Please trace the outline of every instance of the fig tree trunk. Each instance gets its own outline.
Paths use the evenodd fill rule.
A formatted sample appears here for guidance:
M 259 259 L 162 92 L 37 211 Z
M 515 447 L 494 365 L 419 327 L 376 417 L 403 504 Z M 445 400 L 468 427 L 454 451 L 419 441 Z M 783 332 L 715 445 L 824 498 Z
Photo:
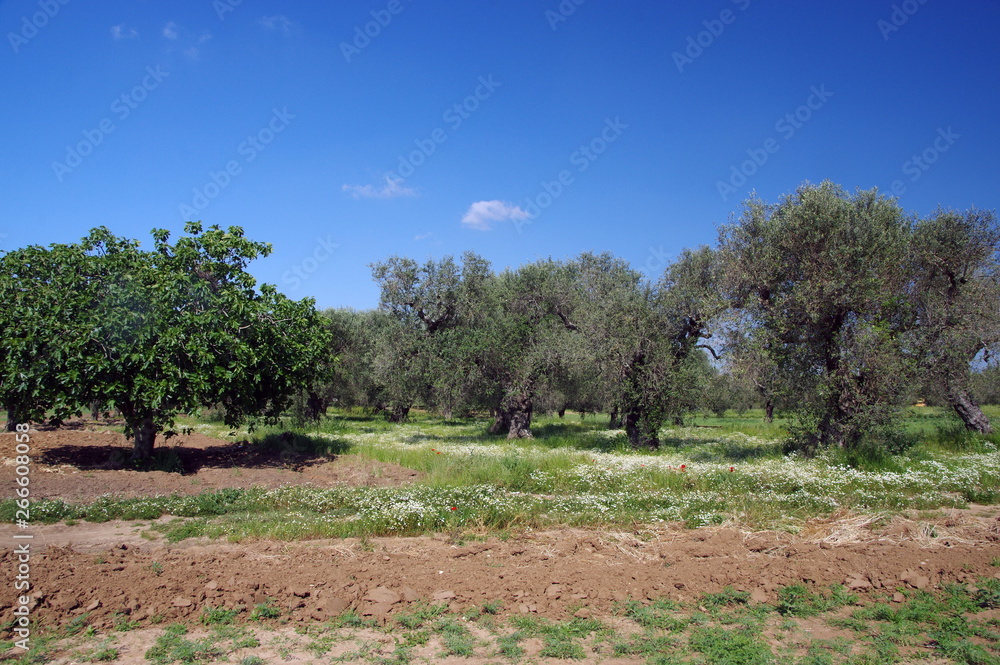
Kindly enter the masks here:
M 982 411 L 979 405 L 966 390 L 959 388 L 949 390 L 947 397 L 949 403 L 961 419 L 968 430 L 977 432 L 981 434 L 992 434 L 992 427 L 989 419 Z
M 7 407 L 6 412 L 6 432 L 14 432 L 18 423 L 17 417 L 13 409 Z
M 146 417 L 141 419 L 137 425 L 133 426 L 133 434 L 134 440 L 132 458 L 133 461 L 143 461 L 149 459 L 152 455 L 155 440 L 156 428 L 151 417 Z

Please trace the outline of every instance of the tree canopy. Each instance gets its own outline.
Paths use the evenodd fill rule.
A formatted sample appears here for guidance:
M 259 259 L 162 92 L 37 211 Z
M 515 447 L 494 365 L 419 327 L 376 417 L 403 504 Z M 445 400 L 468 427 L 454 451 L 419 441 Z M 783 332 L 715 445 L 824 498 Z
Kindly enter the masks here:
M 267 284 L 258 287 L 245 267 L 271 247 L 245 238 L 242 230 L 187 224 L 184 236 L 171 243 L 168 231 L 155 229 L 150 250 L 99 227 L 77 243 L 26 247 L 0 256 L 0 293 L 5 334 L 0 343 L 0 399 L 9 421 L 62 420 L 87 408 L 120 410 L 140 459 L 150 454 L 156 432 L 169 432 L 175 416 L 209 404 L 221 406 L 228 424 L 275 420 L 293 403 L 310 417 L 321 417 L 329 401 L 383 412 L 392 421 L 404 421 L 414 407 L 437 410 L 447 418 L 475 413 L 492 416 L 491 433 L 511 438 L 531 437 L 534 411 L 606 411 L 634 447 L 656 448 L 665 423 L 683 423 L 691 413 L 762 406 L 766 416 L 791 415 L 790 444 L 801 450 L 891 443 L 905 405 L 921 398 L 951 406 L 968 429 L 987 434 L 993 429 L 978 402 L 998 395 L 994 358 L 1000 344 L 1000 226 L 994 212 L 939 210 L 925 218 L 914 217 L 876 190 L 848 192 L 831 182 L 804 185 L 773 203 L 751 196 L 732 223 L 721 228 L 717 245 L 681 251 L 659 276 L 646 277 L 612 254 L 586 252 L 569 259 L 546 258 L 498 271 L 475 252 L 423 262 L 395 255 L 370 266 L 381 293 L 378 309 L 315 311 L 312 300 L 292 301 Z
M 4 376 L 18 379 L 5 381 L 0 397 L 14 419 L 42 419 L 50 409 L 57 420 L 92 404 L 120 411 L 134 442 L 134 458 L 143 459 L 151 455 L 156 432 L 169 432 L 176 415 L 210 404 L 222 404 L 227 425 L 276 419 L 296 389 L 320 378 L 331 337 L 309 299 L 293 302 L 266 284 L 256 291 L 254 278 L 244 269 L 251 260 L 270 253 L 270 245 L 246 239 L 239 227 L 203 229 L 199 223 L 186 224 L 187 235 L 171 246 L 167 230 L 153 230 L 153 249 L 143 251 L 138 242 L 117 237 L 104 228 L 95 229 L 78 244 L 28 248 L 7 253 L 1 258 L 0 289 L 5 303 L 4 326 L 10 334 L 3 343 Z M 35 353 L 33 364 L 22 363 L 29 351 Z

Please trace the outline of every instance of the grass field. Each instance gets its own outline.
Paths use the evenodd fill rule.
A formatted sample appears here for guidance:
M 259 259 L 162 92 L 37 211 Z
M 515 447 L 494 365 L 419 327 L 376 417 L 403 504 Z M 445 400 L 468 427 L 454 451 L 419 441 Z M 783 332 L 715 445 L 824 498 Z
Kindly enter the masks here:
M 298 456 L 354 455 L 419 471 L 422 479 L 402 487 L 341 486 L 226 489 L 194 496 L 158 496 L 126 499 L 110 495 L 84 505 L 53 501 L 36 501 L 32 515 L 39 521 L 133 519 L 153 519 L 168 513 L 185 519 L 163 529 L 170 540 L 202 535 L 239 541 L 250 538 L 297 539 L 352 536 L 409 535 L 438 532 L 505 532 L 566 526 L 607 527 L 640 524 L 682 523 L 690 528 L 728 523 L 751 529 L 779 529 L 796 532 L 807 519 L 845 512 L 887 516 L 908 509 L 926 510 L 1000 501 L 1000 454 L 997 437 L 970 436 L 942 409 L 914 407 L 904 429 L 910 445 L 899 453 L 827 451 L 814 458 L 782 454 L 783 423 L 763 423 L 759 413 L 697 419 L 688 427 L 663 429 L 660 451 L 631 451 L 621 430 L 609 430 L 605 416 L 540 417 L 534 422 L 535 439 L 511 441 L 485 434 L 485 420 L 445 420 L 418 412 L 407 424 L 392 424 L 367 414 L 335 413 L 310 430 L 283 437 L 279 428 L 251 434 L 254 446 L 286 449 Z M 181 425 L 225 438 L 231 434 L 220 424 L 190 420 Z M 13 517 L 13 501 L 0 503 L 2 519 Z M 168 445 L 159 450 L 164 459 L 171 453 Z
M 693 420 L 688 426 L 663 429 L 660 451 L 633 451 L 621 430 L 608 430 L 606 416 L 539 417 L 534 424 L 535 439 L 512 441 L 486 434 L 486 419 L 450 420 L 419 412 L 405 425 L 360 413 L 334 412 L 312 429 L 291 432 L 282 427 L 253 432 L 230 432 L 218 423 L 189 418 L 178 425 L 229 441 L 248 439 L 274 460 L 288 459 L 290 465 L 350 456 L 419 471 L 412 483 L 390 486 L 347 484 L 329 486 L 233 487 L 194 495 L 158 494 L 135 499 L 109 493 L 85 504 L 46 499 L 32 502 L 32 520 L 85 528 L 83 523 L 127 519 L 166 561 L 169 543 L 199 537 L 249 543 L 239 549 L 270 546 L 256 541 L 354 537 L 359 552 L 376 551 L 379 536 L 440 535 L 420 542 L 444 542 L 449 548 L 496 539 L 515 544 L 535 531 L 575 527 L 592 533 L 675 534 L 706 526 L 727 525 L 750 531 L 773 529 L 809 535 L 809 520 L 863 517 L 867 529 L 900 514 L 933 515 L 936 509 L 1000 503 L 1000 437 L 971 436 L 943 409 L 912 408 L 897 452 L 828 450 L 814 458 L 783 454 L 784 422 L 764 423 L 759 412 Z M 925 589 L 898 582 L 855 595 L 842 585 L 784 584 L 763 600 L 731 587 L 682 599 L 645 594 L 620 600 L 596 615 L 583 600 L 556 618 L 529 614 L 499 600 L 459 607 L 420 599 L 379 622 L 350 609 L 330 620 L 300 623 L 288 613 L 287 602 L 205 605 L 183 622 L 134 621 L 123 614 L 113 628 L 96 628 L 85 613 L 61 625 L 38 625 L 33 650 L 7 659 L 21 663 L 68 662 L 177 663 L 353 662 L 382 665 L 461 659 L 474 665 L 492 663 L 585 662 L 849 665 L 920 662 L 1000 664 L 1000 555 L 986 559 L 961 582 L 948 581 Z M 170 443 L 158 447 L 156 464 L 173 471 L 178 457 Z M 13 521 L 15 506 L 12 499 L 0 502 L 1 519 Z M 158 559 L 149 568 L 154 576 L 165 572 Z M 109 554 L 87 554 L 102 566 Z

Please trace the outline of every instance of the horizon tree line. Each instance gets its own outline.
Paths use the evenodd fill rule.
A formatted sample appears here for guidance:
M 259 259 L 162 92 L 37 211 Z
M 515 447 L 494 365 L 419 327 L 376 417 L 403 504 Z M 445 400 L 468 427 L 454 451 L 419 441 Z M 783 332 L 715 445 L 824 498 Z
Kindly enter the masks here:
M 804 185 L 773 204 L 751 197 L 730 224 L 721 227 L 717 244 L 684 251 L 653 281 L 610 253 L 584 253 L 572 259 L 545 259 L 498 271 L 473 251 L 422 263 L 395 255 L 370 266 L 381 295 L 377 309 L 316 311 L 312 300 L 291 301 L 244 271 L 248 262 L 271 251 L 269 245 L 247 240 L 237 226 L 226 230 L 189 222 L 185 237 L 170 245 L 167 231 L 155 230 L 152 251 L 98 228 L 79 244 L 23 248 L 0 255 L 0 293 L 5 334 L 0 339 L 0 399 L 9 421 L 62 420 L 85 409 L 120 411 L 135 442 L 135 459 L 149 458 L 156 432 L 170 433 L 175 415 L 219 405 L 228 424 L 274 422 L 291 407 L 305 419 L 321 418 L 330 403 L 367 407 L 401 423 L 415 406 L 432 409 L 446 417 L 489 412 L 491 433 L 512 438 L 530 437 L 535 412 L 606 412 L 634 447 L 657 448 L 662 427 L 701 411 L 760 406 L 769 420 L 776 411 L 790 415 L 793 446 L 810 454 L 826 446 L 849 447 L 892 440 L 905 405 L 920 397 L 949 406 L 969 430 L 988 435 L 993 427 L 978 403 L 998 395 L 996 366 L 974 374 L 971 365 L 991 361 L 1000 340 L 1000 231 L 994 212 L 939 210 L 917 219 L 874 190 L 849 193 L 829 181 Z

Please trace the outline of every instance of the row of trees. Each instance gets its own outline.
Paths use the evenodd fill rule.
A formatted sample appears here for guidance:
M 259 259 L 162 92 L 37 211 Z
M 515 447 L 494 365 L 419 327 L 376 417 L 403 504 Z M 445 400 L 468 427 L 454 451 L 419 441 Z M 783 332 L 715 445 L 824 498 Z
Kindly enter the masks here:
M 373 265 L 373 276 L 382 289 L 379 310 L 326 312 L 335 329 L 340 361 L 329 394 L 346 403 L 383 408 L 391 420 L 402 420 L 416 403 L 449 415 L 459 410 L 490 410 L 495 418 L 491 431 L 513 438 L 529 436 L 533 410 L 608 410 L 635 446 L 657 447 L 660 427 L 698 409 L 760 403 L 771 418 L 775 407 L 793 414 L 796 443 L 806 451 L 829 445 L 854 446 L 866 438 L 891 436 L 906 402 L 928 397 L 951 406 L 969 429 L 988 434 L 992 427 L 972 394 L 970 364 L 988 358 L 1000 338 L 1000 233 L 994 213 L 940 211 L 925 219 L 913 219 L 875 190 L 849 194 L 830 182 L 804 186 L 775 204 L 749 199 L 737 221 L 721 229 L 718 246 L 683 252 L 657 282 L 648 282 L 621 260 L 607 254 L 583 254 L 572 260 L 542 260 L 496 273 L 475 253 L 421 264 L 398 256 Z
M 992 427 L 975 400 L 969 363 L 988 360 L 1000 341 L 1000 229 L 993 213 L 943 211 L 915 220 L 874 190 L 849 194 L 830 182 L 804 186 L 773 205 L 751 198 L 733 223 L 722 228 L 717 246 L 685 251 L 653 282 L 613 255 L 585 253 L 571 260 L 546 259 L 498 272 L 474 253 L 423 263 L 396 256 L 371 266 L 382 293 L 378 310 L 315 312 L 312 300 L 291 301 L 246 273 L 246 263 L 270 252 L 270 245 L 247 240 L 240 229 L 186 225 L 187 236 L 170 245 L 168 232 L 156 229 L 150 251 L 100 228 L 77 244 L 23 248 L 0 256 L 0 321 L 0 403 L 8 410 L 8 424 L 115 408 L 124 416 L 139 459 L 150 456 L 156 432 L 170 431 L 175 415 L 212 404 L 221 406 L 228 425 L 275 419 L 293 402 L 309 417 L 320 417 L 329 401 L 384 410 L 390 420 L 402 421 L 416 404 L 450 415 L 472 411 L 493 413 L 492 432 L 512 438 L 529 437 L 535 410 L 609 411 L 634 446 L 657 447 L 660 428 L 700 408 L 761 404 L 770 418 L 776 408 L 793 414 L 795 439 L 801 448 L 856 445 L 868 438 L 891 435 L 905 402 L 921 396 L 950 405 L 970 430 L 987 433 Z
M 531 436 L 531 417 L 537 407 L 559 411 L 569 406 L 588 411 L 610 408 L 637 445 L 656 445 L 658 429 L 667 417 L 680 417 L 694 406 L 702 378 L 710 369 L 698 348 L 708 335 L 707 322 L 718 298 L 712 294 L 714 277 L 713 251 L 686 252 L 659 284 L 647 284 L 625 262 L 608 254 L 585 254 L 572 261 L 543 260 L 495 274 L 483 258 L 468 252 L 460 264 L 449 258 L 420 265 L 411 259 L 395 257 L 372 266 L 382 292 L 380 310 L 365 312 L 335 310 L 327 312 L 341 343 L 332 394 L 345 403 L 375 406 L 385 410 L 391 420 L 402 420 L 415 403 L 438 409 L 446 415 L 472 409 L 489 410 L 495 415 L 491 431 L 515 438 Z

